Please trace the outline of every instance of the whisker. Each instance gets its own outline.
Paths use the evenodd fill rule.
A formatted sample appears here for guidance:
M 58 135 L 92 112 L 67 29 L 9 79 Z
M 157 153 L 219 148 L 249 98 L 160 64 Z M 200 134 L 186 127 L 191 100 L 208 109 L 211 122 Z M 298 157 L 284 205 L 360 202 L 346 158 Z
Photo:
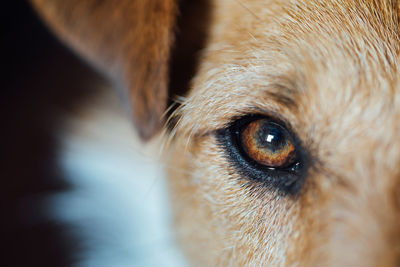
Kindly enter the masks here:
M 253 16 L 257 19 L 261 21 L 263 20 L 251 10 L 244 4 L 240 1 L 239 0 L 235 0 L 238 4 L 251 14 Z

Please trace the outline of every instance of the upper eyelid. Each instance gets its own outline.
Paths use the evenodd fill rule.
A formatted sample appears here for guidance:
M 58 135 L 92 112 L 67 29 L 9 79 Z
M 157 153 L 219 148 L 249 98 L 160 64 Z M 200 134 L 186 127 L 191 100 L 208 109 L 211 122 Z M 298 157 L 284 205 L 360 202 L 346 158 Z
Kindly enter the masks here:
M 238 121 L 248 117 L 251 119 L 251 117 L 256 118 L 267 118 L 276 123 L 277 123 L 290 131 L 291 133 L 296 134 L 292 125 L 288 120 L 283 117 L 278 113 L 274 111 L 262 109 L 257 107 L 251 107 L 253 108 L 249 108 L 254 112 L 244 113 L 241 115 L 232 117 L 226 124 L 221 127 L 209 132 L 216 132 L 230 127 Z

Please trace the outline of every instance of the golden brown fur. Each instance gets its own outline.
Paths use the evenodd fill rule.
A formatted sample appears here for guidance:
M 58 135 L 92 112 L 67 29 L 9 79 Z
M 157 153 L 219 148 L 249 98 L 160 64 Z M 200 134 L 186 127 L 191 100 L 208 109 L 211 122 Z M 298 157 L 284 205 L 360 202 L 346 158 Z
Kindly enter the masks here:
M 149 0 L 145 1 L 115 0 L 108 1 L 90 0 L 83 1 L 77 0 L 66 1 L 42 0 L 31 0 L 45 19 L 49 21 L 59 37 L 85 56 L 87 60 L 99 70 L 109 77 L 116 87 L 121 89 L 127 101 L 132 103 L 133 110 L 132 115 L 142 137 L 148 139 L 158 130 L 161 124 L 161 117 L 164 112 L 167 101 L 167 76 L 170 53 L 170 47 L 174 39 L 172 30 L 175 24 L 176 4 L 174 0 Z
M 398 165 L 400 161 L 400 142 L 398 136 L 400 130 L 399 75 L 399 2 L 394 0 L 333 0 L 327 1 L 309 0 L 297 1 L 275 0 L 214 0 L 208 40 L 190 90 L 173 116 L 177 124 L 172 131 L 165 131 L 165 139 L 169 143 L 166 153 L 173 201 L 175 206 L 178 238 L 194 266 L 398 266 L 400 262 L 400 177 Z M 216 139 L 216 131 L 225 127 L 235 118 L 250 113 L 274 115 L 289 123 L 310 153 L 310 169 L 299 197 L 288 197 L 268 189 L 260 182 L 250 182 L 231 166 Z M 104 39 L 107 60 L 114 61 L 113 53 L 118 53 L 117 59 L 135 52 L 124 49 L 115 52 L 113 46 Z M 75 35 L 76 40 L 67 38 L 91 57 L 102 58 L 89 52 L 98 45 L 94 39 L 81 49 L 81 35 Z M 133 81 L 147 81 L 141 69 L 126 68 L 123 73 L 135 77 Z M 144 62 L 155 53 L 134 45 L 130 48 L 145 52 Z M 163 103 L 149 101 L 144 103 L 158 110 Z M 55 28 L 66 36 L 64 24 Z M 117 16 L 115 20 L 116 25 L 128 18 Z M 38 0 L 39 10 L 49 4 Z M 142 112 L 136 111 L 137 120 L 141 120 Z M 159 46 L 163 48 L 168 41 L 162 40 Z M 155 57 L 165 62 L 166 56 Z M 144 135 L 150 137 L 149 127 Z M 164 14 L 173 14 L 172 8 Z M 145 88 L 154 88 L 150 82 Z M 132 1 L 138 5 L 144 1 Z M 134 33 L 141 31 L 138 25 Z

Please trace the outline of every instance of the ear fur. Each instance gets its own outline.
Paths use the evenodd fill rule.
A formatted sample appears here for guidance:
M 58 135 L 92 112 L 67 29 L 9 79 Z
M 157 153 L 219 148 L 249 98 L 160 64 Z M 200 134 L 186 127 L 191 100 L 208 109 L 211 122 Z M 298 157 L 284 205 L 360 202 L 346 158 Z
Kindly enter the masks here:
M 172 45 L 174 41 L 174 30 L 177 12 L 177 0 L 31 0 L 38 12 L 64 42 L 68 44 L 102 72 L 106 74 L 117 86 L 123 88 L 123 92 L 128 95 L 131 103 L 133 120 L 142 139 L 149 139 L 158 131 L 163 123 L 162 116 L 166 109 L 168 94 L 168 69 Z

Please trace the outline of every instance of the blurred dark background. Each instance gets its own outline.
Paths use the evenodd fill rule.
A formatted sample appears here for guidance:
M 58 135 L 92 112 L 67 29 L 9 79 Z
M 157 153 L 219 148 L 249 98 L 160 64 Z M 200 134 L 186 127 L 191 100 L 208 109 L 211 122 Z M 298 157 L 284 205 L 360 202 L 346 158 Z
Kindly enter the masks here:
M 0 267 L 29 266 L 54 267 L 71 266 L 85 250 L 84 242 L 77 237 L 74 227 L 50 219 L 48 213 L 48 204 L 45 200 L 58 193 L 74 189 L 68 183 L 57 165 L 60 148 L 59 142 L 64 120 L 69 114 L 73 114 L 96 94 L 93 83 L 105 82 L 83 62 L 61 44 L 41 22 L 26 0 L 13 0 L 4 2 L 0 11 L 1 39 L 0 46 L 2 83 L 0 93 L 0 121 L 1 125 L 0 152 L 0 209 Z M 198 61 L 198 53 L 204 46 L 207 37 L 210 5 L 208 0 L 193 0 L 180 3 L 181 15 L 178 19 L 178 26 L 176 43 L 172 51 L 170 81 L 170 95 L 183 95 L 188 88 L 189 82 L 195 73 Z
M 14 0 L 3 3 L 0 16 L 2 31 L 0 46 L 2 73 L 0 116 L 1 122 L 1 168 L 0 205 L 1 209 L 0 266 L 71 266 L 80 247 L 79 239 L 73 235 L 70 227 L 52 221 L 48 218 L 43 200 L 49 195 L 68 190 L 70 186 L 66 183 L 56 165 L 58 149 L 57 133 L 61 125 L 60 120 L 64 113 L 73 110 L 90 95 L 87 84 L 97 77 L 78 59 L 58 42 L 37 18 L 27 1 Z

